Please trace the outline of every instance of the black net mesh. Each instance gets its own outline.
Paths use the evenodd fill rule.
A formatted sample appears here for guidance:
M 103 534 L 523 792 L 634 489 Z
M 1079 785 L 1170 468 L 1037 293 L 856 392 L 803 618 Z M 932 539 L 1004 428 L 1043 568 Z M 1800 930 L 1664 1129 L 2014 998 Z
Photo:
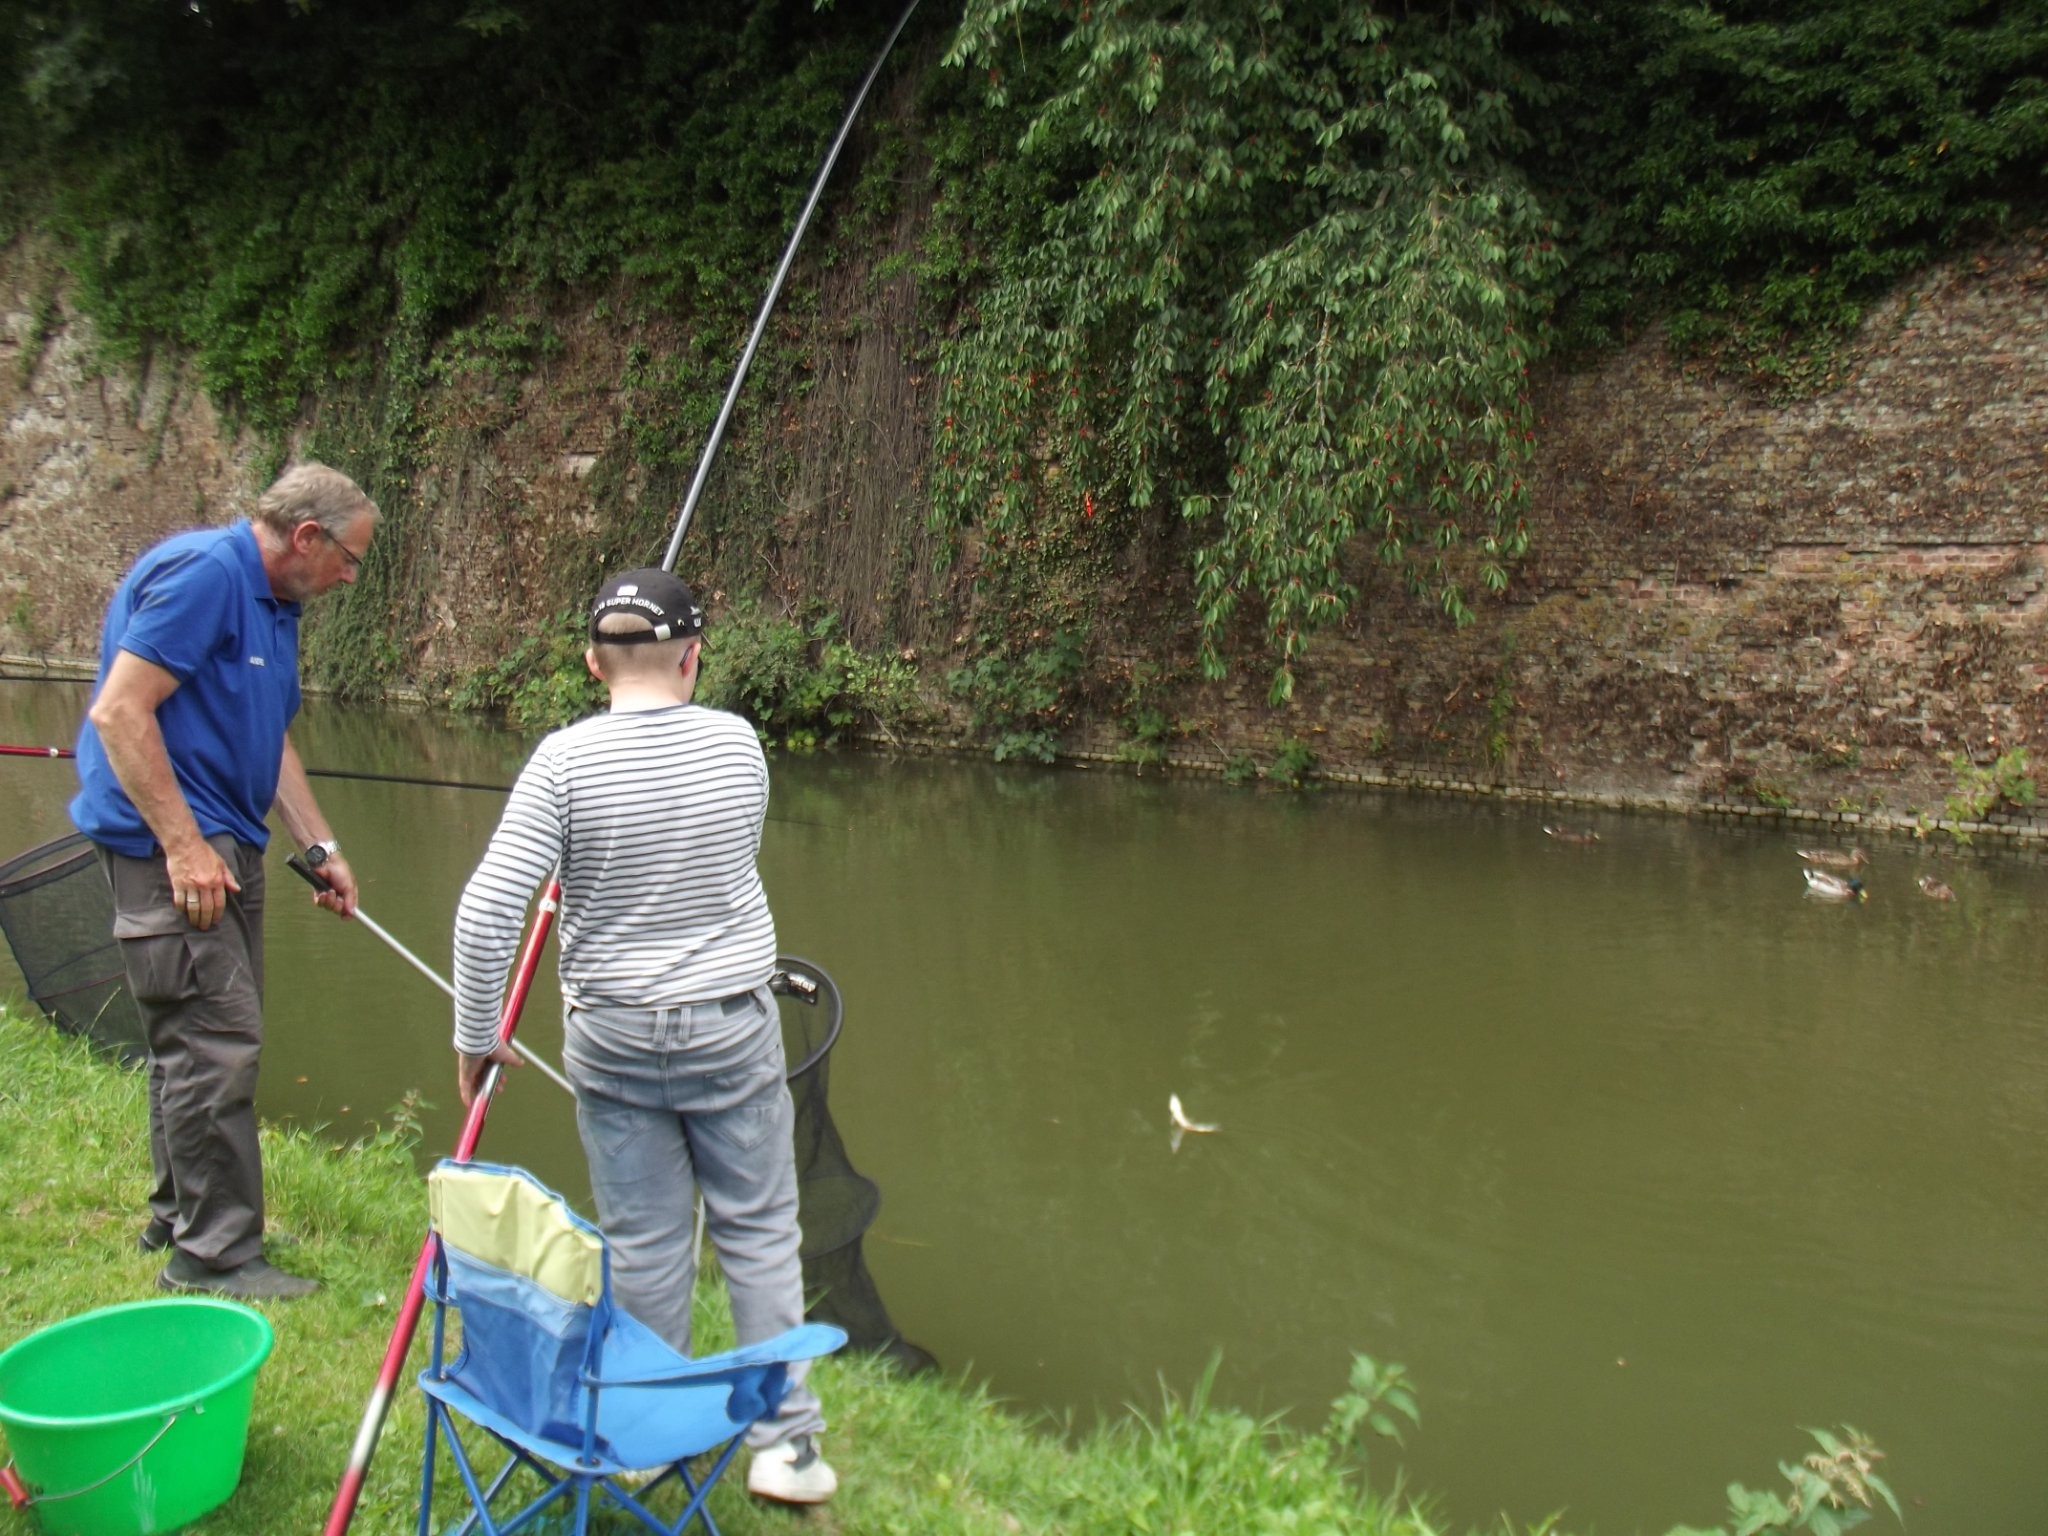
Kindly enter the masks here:
M 89 1037 L 99 1046 L 131 1062 L 146 1054 L 139 1017 L 127 987 L 118 945 L 111 936 L 112 898 L 96 849 L 81 833 L 36 847 L 0 866 L 0 924 L 34 1001 L 63 1029 Z
M 829 1111 L 829 1062 L 843 1017 L 840 995 L 828 974 L 804 961 L 784 956 L 773 985 L 779 999 L 791 1094 L 795 1105 L 795 1132 L 805 1293 L 813 1299 L 807 1316 L 844 1328 L 853 1348 L 884 1355 L 907 1372 L 933 1369 L 937 1362 L 927 1351 L 903 1338 L 891 1319 L 864 1261 L 863 1236 L 880 1208 L 878 1187 L 853 1167 Z

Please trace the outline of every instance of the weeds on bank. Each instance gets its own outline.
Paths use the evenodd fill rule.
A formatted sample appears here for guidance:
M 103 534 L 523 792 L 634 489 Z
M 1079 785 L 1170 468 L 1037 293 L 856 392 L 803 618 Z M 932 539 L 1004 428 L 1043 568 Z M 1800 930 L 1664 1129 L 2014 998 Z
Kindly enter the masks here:
M 1043 642 L 1011 654 L 995 649 L 949 675 L 948 690 L 970 706 L 975 732 L 989 743 L 995 761 L 1053 762 L 1069 705 L 1067 694 L 1081 673 L 1083 637 L 1078 631 L 1061 629 L 1041 638 Z
M 865 654 L 843 636 L 836 614 L 825 613 L 803 621 L 775 614 L 753 599 L 734 601 L 707 635 L 698 700 L 710 706 L 735 711 L 752 721 L 765 742 L 798 751 L 833 745 L 853 730 L 870 726 L 888 735 L 921 719 L 915 667 L 902 657 Z
M 2002 754 L 1988 765 L 1978 766 L 1964 753 L 1955 753 L 1949 761 L 1955 775 L 1955 786 L 1945 802 L 1950 819 L 1976 822 L 2006 805 L 2019 810 L 2035 802 L 2037 791 L 2027 748 L 2021 744 Z
M 766 743 L 798 751 L 833 745 L 854 729 L 871 726 L 887 734 L 922 719 L 915 668 L 906 659 L 863 653 L 842 635 L 836 615 L 826 614 L 802 622 L 773 614 L 754 599 L 734 601 L 705 636 L 697 701 L 746 716 Z M 471 673 L 451 694 L 450 702 L 458 711 L 499 710 L 515 725 L 528 728 L 555 728 L 601 709 L 605 693 L 584 664 L 587 639 L 579 610 L 564 610 L 543 626 L 542 632 L 519 641 L 497 662 Z

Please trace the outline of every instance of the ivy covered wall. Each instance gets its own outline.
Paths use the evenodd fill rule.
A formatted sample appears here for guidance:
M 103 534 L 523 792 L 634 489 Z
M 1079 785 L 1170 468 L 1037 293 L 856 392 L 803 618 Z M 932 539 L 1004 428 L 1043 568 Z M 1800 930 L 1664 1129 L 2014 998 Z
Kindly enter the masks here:
M 1385 688 L 1354 699 L 1359 753 L 1389 753 L 1444 655 L 1472 652 L 1498 677 L 1497 617 L 1583 546 L 1635 535 L 1607 521 L 1607 482 L 1566 473 L 1615 379 L 1649 432 L 1655 391 L 1708 389 L 1773 420 L 1841 410 L 1868 377 L 1870 315 L 1963 251 L 1999 249 L 2044 214 L 2048 33 L 2040 0 L 1842 0 L 1604 5 L 1111 4 L 981 0 L 922 10 L 843 169 L 760 360 L 682 565 L 732 610 L 758 708 L 806 739 L 883 721 L 1028 758 L 1088 740 L 1142 759 L 1184 750 L 1222 700 L 1247 751 L 1275 752 L 1324 656 L 1381 637 Z M 65 578 L 120 568 L 144 530 L 222 514 L 289 451 L 325 455 L 369 484 L 391 518 L 364 580 L 312 627 L 314 680 L 347 689 L 409 688 L 548 718 L 583 703 L 560 617 L 603 567 L 658 554 L 768 271 L 845 97 L 899 8 L 892 0 L 719 0 L 678 18 L 650 4 L 0 2 L 13 73 L 0 90 L 12 385 L 0 546 L 67 551 Z M 28 579 L 0 596 L 8 648 L 61 648 L 72 603 Z M 1810 468 L 1793 452 L 1759 461 L 1743 491 L 1757 551 Z M 85 474 L 72 428 L 91 421 L 133 455 Z M 1714 548 L 1712 521 L 1689 520 L 1645 580 Z M 1501 772 L 1501 704 L 1484 731 L 1430 729 Z

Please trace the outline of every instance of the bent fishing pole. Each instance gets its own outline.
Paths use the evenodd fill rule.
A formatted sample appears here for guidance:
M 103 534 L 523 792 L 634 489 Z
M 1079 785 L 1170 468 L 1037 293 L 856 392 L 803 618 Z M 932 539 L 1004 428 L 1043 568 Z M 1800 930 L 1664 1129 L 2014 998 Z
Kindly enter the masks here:
M 859 86 L 823 160 L 767 292 L 678 515 L 677 523 L 660 567 L 673 572 L 683 538 L 772 311 L 825 186 L 869 94 L 919 1 L 909 0 Z M 350 1525 L 423 1305 L 433 1245 L 430 1233 L 416 1264 L 380 1371 L 322 1536 L 344 1536 Z M 533 971 L 559 905 L 559 868 L 550 877 L 500 1023 L 500 1044 L 511 1044 Z M 499 1064 L 492 1063 L 473 1104 L 453 1160 L 469 1161 L 502 1073 Z

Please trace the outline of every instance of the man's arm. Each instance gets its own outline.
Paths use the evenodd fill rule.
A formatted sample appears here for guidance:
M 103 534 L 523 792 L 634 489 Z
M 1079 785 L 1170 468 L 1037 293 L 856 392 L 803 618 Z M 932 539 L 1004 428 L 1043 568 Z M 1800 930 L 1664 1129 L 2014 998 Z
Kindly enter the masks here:
M 155 712 L 180 685 L 172 672 L 127 650 L 118 651 L 88 714 L 118 781 L 165 853 L 173 900 L 197 929 L 211 929 L 225 912 L 226 891 L 241 889 L 225 863 L 206 841 L 176 779 Z
M 301 760 L 287 732 L 284 740 L 274 807 L 300 850 L 333 835 L 317 804 Z M 316 893 L 315 901 L 344 917 L 352 915 L 358 903 L 358 886 L 349 863 L 338 851 L 318 869 L 332 890 Z

